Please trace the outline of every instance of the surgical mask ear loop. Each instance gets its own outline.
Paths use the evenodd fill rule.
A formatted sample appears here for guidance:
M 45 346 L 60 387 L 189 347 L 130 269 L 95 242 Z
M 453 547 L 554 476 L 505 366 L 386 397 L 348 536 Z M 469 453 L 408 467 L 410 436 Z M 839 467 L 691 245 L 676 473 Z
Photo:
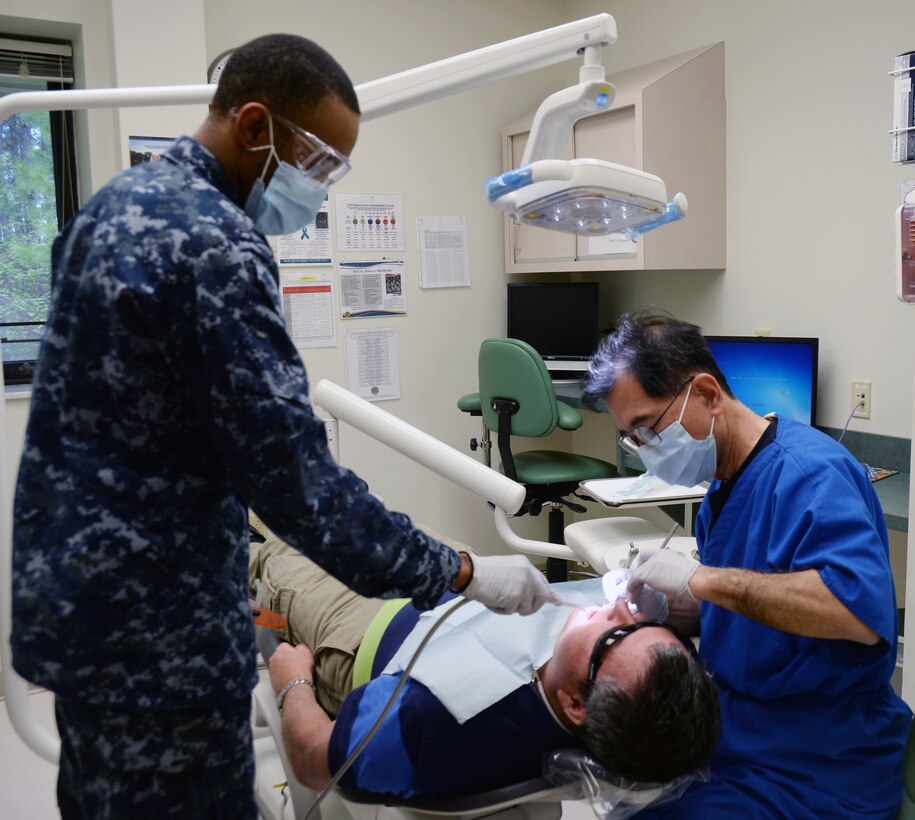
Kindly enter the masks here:
M 245 149 L 250 152 L 255 152 L 267 150 L 271 152 L 267 157 L 258 179 L 263 181 L 271 158 L 275 158 L 278 165 L 280 160 L 274 144 L 272 121 L 272 115 L 268 113 L 268 129 L 269 145 L 259 146 Z
M 308 820 L 328 793 L 332 790 L 352 765 L 367 745 L 385 719 L 396 700 L 418 658 L 440 625 L 459 608 L 470 602 L 470 599 L 462 599 L 440 616 L 420 643 L 403 672 L 389 699 L 381 713 L 367 733 L 330 781 L 320 792 L 305 814 L 302 820 Z

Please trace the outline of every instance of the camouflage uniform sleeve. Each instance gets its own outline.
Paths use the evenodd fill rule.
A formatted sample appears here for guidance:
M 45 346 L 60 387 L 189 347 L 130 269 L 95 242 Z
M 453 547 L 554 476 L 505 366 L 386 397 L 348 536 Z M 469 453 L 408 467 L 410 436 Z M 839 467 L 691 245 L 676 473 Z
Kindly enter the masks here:
M 200 360 L 184 362 L 187 383 L 197 384 L 196 402 L 211 421 L 214 442 L 245 502 L 278 535 L 355 591 L 367 597 L 411 597 L 419 608 L 430 608 L 458 575 L 460 563 L 457 553 L 414 527 L 407 516 L 386 510 L 358 476 L 338 465 L 329 453 L 323 421 L 315 416 L 308 398 L 307 376 L 300 357 L 286 331 L 279 309 L 276 270 L 269 249 L 261 239 L 239 257 L 220 253 L 198 259 L 195 302 L 198 312 L 196 349 Z

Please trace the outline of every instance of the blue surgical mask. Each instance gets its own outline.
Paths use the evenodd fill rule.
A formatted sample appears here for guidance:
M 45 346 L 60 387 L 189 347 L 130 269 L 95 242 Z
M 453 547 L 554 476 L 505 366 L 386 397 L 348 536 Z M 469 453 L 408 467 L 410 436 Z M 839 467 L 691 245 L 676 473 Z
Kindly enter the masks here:
M 252 151 L 267 150 L 269 153 L 260 176 L 255 182 L 247 198 L 244 210 L 254 222 L 256 228 L 266 235 L 280 235 L 294 232 L 305 225 L 312 223 L 326 197 L 327 186 L 305 176 L 300 170 L 279 158 L 273 143 L 272 117 L 268 124 L 270 145 L 248 149 Z M 275 157 L 278 166 L 266 187 L 263 180 L 270 162 Z
M 713 478 L 717 468 L 716 442 L 713 433 L 715 420 L 713 415 L 710 432 L 705 439 L 694 439 L 682 425 L 681 421 L 688 401 L 692 385 L 690 384 L 679 418 L 660 433 L 661 440 L 654 447 L 640 446 L 638 453 L 649 472 L 667 483 L 692 486 Z

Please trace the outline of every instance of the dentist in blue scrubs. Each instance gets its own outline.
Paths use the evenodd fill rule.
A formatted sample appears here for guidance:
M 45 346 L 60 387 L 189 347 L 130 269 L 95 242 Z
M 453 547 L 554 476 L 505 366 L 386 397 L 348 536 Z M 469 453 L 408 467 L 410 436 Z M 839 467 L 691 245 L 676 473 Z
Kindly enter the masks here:
M 696 784 L 678 801 L 644 815 L 684 818 L 793 818 L 893 818 L 902 796 L 902 757 L 913 714 L 890 686 L 897 652 L 897 608 L 883 511 L 862 465 L 842 445 L 812 427 L 782 417 L 760 417 L 735 398 L 697 327 L 658 313 L 625 314 L 595 354 L 587 380 L 586 400 L 605 400 L 621 432 L 621 444 L 641 457 L 648 470 L 667 482 L 691 485 L 710 479 L 711 485 L 697 517 L 696 534 L 701 563 L 673 550 L 644 551 L 630 581 L 631 592 L 647 583 L 669 595 L 672 611 L 693 622 L 694 634 L 701 635 L 700 653 L 719 685 L 723 732 L 712 762 L 710 782 Z

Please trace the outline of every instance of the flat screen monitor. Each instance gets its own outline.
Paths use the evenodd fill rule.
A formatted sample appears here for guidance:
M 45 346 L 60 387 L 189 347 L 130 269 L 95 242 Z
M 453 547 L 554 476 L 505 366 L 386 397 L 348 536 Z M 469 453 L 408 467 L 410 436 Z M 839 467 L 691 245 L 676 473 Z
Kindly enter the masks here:
M 579 369 L 585 369 L 596 348 L 598 339 L 598 283 L 510 283 L 507 287 L 507 336 L 525 341 L 541 354 L 550 369 L 557 361 L 563 367 L 571 363 L 579 362 Z
M 815 424 L 817 398 L 818 338 L 707 336 L 706 339 L 713 355 L 738 400 L 758 414 L 765 415 L 770 412 L 811 425 Z

